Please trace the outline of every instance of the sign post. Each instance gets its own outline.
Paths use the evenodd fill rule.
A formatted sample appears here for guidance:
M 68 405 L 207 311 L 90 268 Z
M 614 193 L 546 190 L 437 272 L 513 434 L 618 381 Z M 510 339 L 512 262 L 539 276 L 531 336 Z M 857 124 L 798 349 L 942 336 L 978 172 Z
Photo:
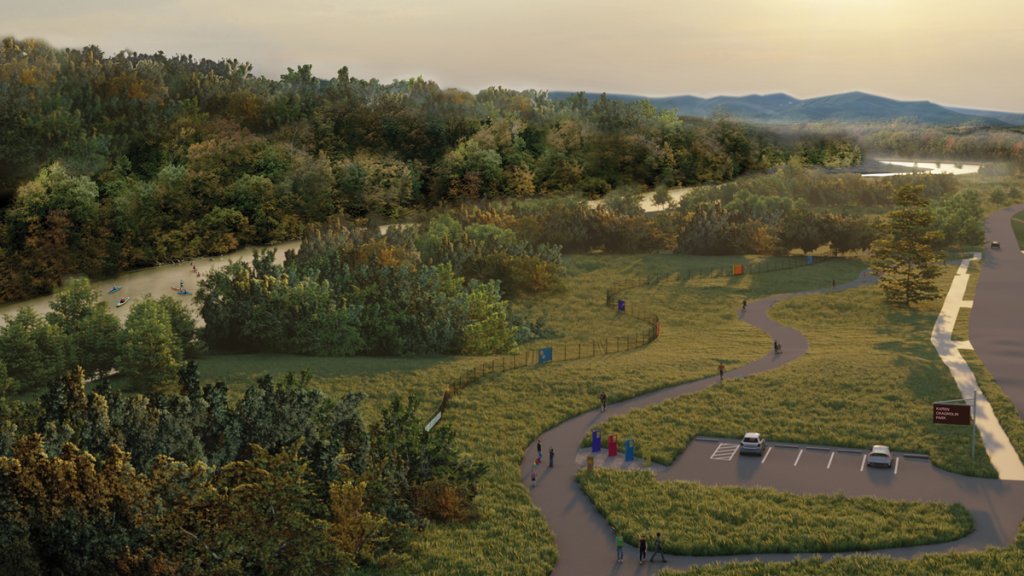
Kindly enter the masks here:
M 933 423 L 938 424 L 963 425 L 972 425 L 972 459 L 975 459 L 976 447 L 976 424 L 974 416 L 976 412 L 977 390 L 975 390 L 972 405 L 968 405 L 966 400 L 954 400 L 935 402 L 933 404 Z

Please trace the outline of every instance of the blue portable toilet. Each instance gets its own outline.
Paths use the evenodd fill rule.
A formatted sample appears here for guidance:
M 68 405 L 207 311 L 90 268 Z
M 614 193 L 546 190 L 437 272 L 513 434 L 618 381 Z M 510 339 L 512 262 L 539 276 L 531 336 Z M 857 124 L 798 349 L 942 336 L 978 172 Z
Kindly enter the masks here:
M 592 430 L 592 452 L 596 453 L 601 451 L 601 432 L 598 430 Z
M 538 365 L 541 365 L 552 362 L 553 358 L 553 354 L 552 347 L 545 347 L 538 350 Z
M 635 441 L 632 439 L 627 439 L 625 445 L 625 461 L 628 462 L 633 461 L 634 457 Z

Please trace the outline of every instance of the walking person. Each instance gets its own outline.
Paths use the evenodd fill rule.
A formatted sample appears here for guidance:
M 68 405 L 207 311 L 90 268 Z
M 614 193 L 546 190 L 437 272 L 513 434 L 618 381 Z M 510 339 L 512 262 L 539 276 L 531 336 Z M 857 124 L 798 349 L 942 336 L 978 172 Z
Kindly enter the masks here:
M 537 477 L 536 470 L 531 471 L 531 488 L 535 488 L 536 486 L 536 481 Z
M 606 404 L 607 398 L 606 393 L 602 391 L 600 395 L 601 409 L 602 412 L 604 412 L 606 408 Z
M 724 363 L 720 362 L 718 369 L 720 377 L 720 381 L 724 380 L 724 374 L 725 368 Z
M 553 465 L 555 453 L 553 448 L 549 448 L 549 468 L 553 468 Z
M 662 563 L 667 562 L 664 553 L 662 549 L 662 542 L 660 532 L 656 532 L 656 537 L 654 543 L 654 550 L 651 557 L 651 563 L 655 562 L 658 555 L 660 554 L 662 558 Z
M 781 352 L 781 346 L 777 340 L 773 342 L 774 353 L 776 354 L 780 354 Z
M 623 563 L 623 539 L 621 534 L 616 529 L 615 532 L 616 554 L 617 559 L 617 563 Z
M 747 307 L 747 300 L 744 298 L 742 302 L 742 311 L 746 312 L 745 311 Z
M 647 544 L 645 536 L 641 534 L 638 545 L 639 553 L 640 564 L 644 564 L 646 558 L 647 548 Z

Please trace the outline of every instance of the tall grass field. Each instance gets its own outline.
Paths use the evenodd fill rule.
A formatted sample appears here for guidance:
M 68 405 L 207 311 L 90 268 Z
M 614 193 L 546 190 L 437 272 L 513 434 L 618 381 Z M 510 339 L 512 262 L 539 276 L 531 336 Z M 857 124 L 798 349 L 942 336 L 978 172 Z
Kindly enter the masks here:
M 598 470 L 591 472 L 581 471 L 576 478 L 600 513 L 634 546 L 643 534 L 650 543 L 656 533 L 661 532 L 665 553 L 684 555 L 731 555 L 736 554 L 851 551 L 911 546 L 955 540 L 973 531 L 973 522 L 968 511 L 959 504 L 904 502 L 868 497 L 850 498 L 837 495 L 800 496 L 768 488 L 712 487 L 689 481 L 658 481 L 651 471 Z

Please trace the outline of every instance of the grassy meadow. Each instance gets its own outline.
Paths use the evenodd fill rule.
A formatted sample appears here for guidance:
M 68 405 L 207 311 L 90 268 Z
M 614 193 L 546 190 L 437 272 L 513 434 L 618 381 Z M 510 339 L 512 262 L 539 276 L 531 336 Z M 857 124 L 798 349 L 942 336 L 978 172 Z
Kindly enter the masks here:
M 685 555 L 727 555 L 736 554 L 849 551 L 911 546 L 955 540 L 973 531 L 973 522 L 968 511 L 958 504 L 903 502 L 870 497 L 850 498 L 837 495 L 800 496 L 762 487 L 712 487 L 689 481 L 658 481 L 653 473 L 597 469 L 592 473 L 581 471 L 576 478 L 600 513 L 634 546 L 643 534 L 650 541 L 656 532 L 662 533 L 665 553 Z
M 858 289 L 800 297 L 778 304 L 769 312 L 777 321 L 800 329 L 811 343 L 808 354 L 775 370 L 713 387 L 694 395 L 672 400 L 610 420 L 604 427 L 605 434 L 638 439 L 638 451 L 658 462 L 669 464 L 696 435 L 740 438 L 746 430 L 758 430 L 770 440 L 862 448 L 878 443 L 889 444 L 894 450 L 929 454 L 934 464 L 950 471 L 972 475 L 994 477 L 996 473 L 984 454 L 972 461 L 970 454 L 970 438 L 953 428 L 932 425 L 931 402 L 960 396 L 955 383 L 930 343 L 930 333 L 942 299 L 910 309 L 895 309 L 886 304 L 877 285 Z M 948 266 L 939 286 L 948 286 L 956 267 Z M 699 419 L 680 417 L 684 414 L 701 414 Z M 756 402 L 750 399 L 756 390 Z
M 457 395 L 445 417 L 456 429 L 468 452 L 490 464 L 477 499 L 480 519 L 464 525 L 433 525 L 414 545 L 412 564 L 404 568 L 409 573 L 549 574 L 557 557 L 551 533 L 520 482 L 519 464 L 523 449 L 545 430 L 578 413 L 597 407 L 601 391 L 608 393 L 610 403 L 650 390 L 714 374 L 719 358 L 732 367 L 762 356 L 772 343 L 766 335 L 737 319 L 741 301 L 775 293 L 822 287 L 854 279 L 863 267 L 861 262 L 837 260 L 787 271 L 749 276 L 679 281 L 688 269 L 750 261 L 738 258 L 705 258 L 653 255 L 649 256 L 591 256 L 566 258 L 569 276 L 566 293 L 517 303 L 522 308 L 544 313 L 549 325 L 561 331 L 560 341 L 586 341 L 633 328 L 638 320 L 621 316 L 603 306 L 607 286 L 651 277 L 661 280 L 624 291 L 623 298 L 661 316 L 662 336 L 650 345 L 631 352 L 514 371 L 489 378 Z

